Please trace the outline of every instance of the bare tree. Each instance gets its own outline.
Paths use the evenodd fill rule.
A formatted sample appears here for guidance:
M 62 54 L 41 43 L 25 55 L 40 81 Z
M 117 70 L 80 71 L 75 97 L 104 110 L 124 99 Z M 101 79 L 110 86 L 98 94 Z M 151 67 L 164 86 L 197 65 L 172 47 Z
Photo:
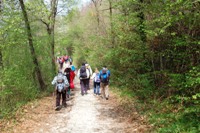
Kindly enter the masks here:
M 96 16 L 98 27 L 100 26 L 100 19 L 99 6 L 98 8 L 99 2 L 100 4 L 102 0 L 91 0 L 94 5 L 96 13 Z

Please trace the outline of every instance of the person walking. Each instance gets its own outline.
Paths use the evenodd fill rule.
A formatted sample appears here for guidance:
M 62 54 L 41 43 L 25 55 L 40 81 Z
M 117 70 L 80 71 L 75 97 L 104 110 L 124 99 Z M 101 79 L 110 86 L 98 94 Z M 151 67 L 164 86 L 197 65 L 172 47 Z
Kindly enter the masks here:
M 99 76 L 101 83 L 101 91 L 102 97 L 106 99 L 107 101 L 109 97 L 109 87 L 110 73 L 110 69 L 109 71 L 105 65 L 102 70 L 100 72 L 100 78 Z
M 63 105 L 65 108 L 67 106 L 66 101 L 66 87 L 70 86 L 69 85 L 67 78 L 63 75 L 61 70 L 59 70 L 58 73 L 58 75 L 54 77 L 53 82 L 52 80 L 52 85 L 55 85 L 56 97 L 56 106 L 55 110 L 60 110 Z M 60 105 L 61 95 L 62 97 L 62 105 L 61 107 Z
M 98 68 L 95 68 L 95 72 L 93 74 L 91 78 L 93 80 L 94 90 L 94 94 L 99 95 L 100 95 L 100 74 Z
M 80 69 L 78 71 L 77 75 L 80 80 L 81 90 L 81 95 L 84 96 L 82 95 L 87 94 L 87 89 L 88 91 L 87 86 L 87 81 L 89 78 L 89 71 L 90 70 L 86 69 L 85 63 L 82 63 L 82 65 Z
M 89 76 L 86 80 L 86 86 L 87 90 L 90 90 L 90 79 L 92 75 L 93 72 L 92 71 L 91 67 L 87 62 L 85 65 L 87 70 L 89 71 Z
M 61 55 L 61 57 L 58 57 L 57 61 L 59 64 L 59 69 L 62 69 L 63 67 L 64 59 Z
M 71 89 L 70 84 L 71 79 L 70 76 L 71 68 L 69 65 L 64 71 L 64 75 L 65 75 L 69 83 L 69 85 L 66 89 L 66 94 L 67 98 L 69 98 L 71 93 Z

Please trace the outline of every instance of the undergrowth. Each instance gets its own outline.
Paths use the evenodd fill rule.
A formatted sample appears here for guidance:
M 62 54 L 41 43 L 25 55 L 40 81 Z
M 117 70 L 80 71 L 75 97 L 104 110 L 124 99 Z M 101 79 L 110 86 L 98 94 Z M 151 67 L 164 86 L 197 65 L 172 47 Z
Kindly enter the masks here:
M 124 89 L 112 88 L 112 91 L 119 96 L 120 99 L 128 100 L 130 101 L 125 103 L 127 104 L 123 104 L 126 102 L 122 102 L 123 109 L 127 112 L 129 112 L 135 110 L 141 115 L 145 115 L 148 122 L 152 127 L 151 132 L 166 133 L 199 133 L 200 131 L 200 106 L 198 105 L 192 105 L 187 107 L 182 105 L 181 103 L 172 103 L 170 98 L 167 98 L 161 101 L 160 99 L 150 99 L 150 98 L 143 100 L 139 100 L 134 92 L 127 89 Z

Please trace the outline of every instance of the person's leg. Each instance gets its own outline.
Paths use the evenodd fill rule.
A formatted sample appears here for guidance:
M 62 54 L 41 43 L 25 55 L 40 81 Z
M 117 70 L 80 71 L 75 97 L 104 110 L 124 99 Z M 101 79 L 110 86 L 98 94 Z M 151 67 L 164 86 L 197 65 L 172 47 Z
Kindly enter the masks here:
M 89 90 L 89 79 L 85 79 L 85 81 L 86 89 Z
M 93 82 L 94 86 L 94 94 L 98 93 L 97 92 L 96 87 L 96 82 Z
M 88 80 L 88 86 L 87 90 L 90 90 L 90 77 Z
M 84 95 L 85 88 L 84 87 L 84 81 L 82 80 L 80 80 L 81 90 L 81 95 Z
M 65 89 L 62 93 L 62 104 L 65 108 L 67 106 L 66 101 L 66 91 Z
M 56 92 L 56 107 L 59 107 L 60 105 L 61 93 L 57 91 Z
M 105 95 L 105 84 L 104 83 L 100 84 L 102 85 L 101 90 L 101 94 L 103 98 L 107 97 Z
M 69 94 L 68 93 L 69 87 L 66 87 L 66 97 L 69 98 Z
M 88 87 L 87 89 L 88 85 L 87 87 L 88 84 L 87 83 L 88 79 L 84 79 L 83 82 L 83 88 L 85 89 L 83 89 L 86 95 L 87 93 Z
M 108 83 L 105 87 L 105 92 L 106 100 L 108 100 L 109 96 L 109 86 Z
M 100 83 L 96 83 L 96 94 L 99 95 L 100 93 Z
M 99 95 L 101 95 L 101 86 L 102 86 L 100 82 L 99 85 L 100 86 L 99 89 Z
M 63 67 L 63 63 L 61 63 L 60 66 L 61 70 Z
M 71 94 L 71 88 L 69 87 L 67 92 L 70 97 Z

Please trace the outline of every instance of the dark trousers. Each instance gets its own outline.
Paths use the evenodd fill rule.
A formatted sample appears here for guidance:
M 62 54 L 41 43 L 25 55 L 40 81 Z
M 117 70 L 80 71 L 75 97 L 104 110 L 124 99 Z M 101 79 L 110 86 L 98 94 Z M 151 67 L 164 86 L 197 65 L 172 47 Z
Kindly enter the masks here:
M 62 96 L 62 105 L 66 105 L 66 90 L 62 91 L 64 92 L 60 92 L 56 91 L 56 107 L 59 106 L 60 106 L 60 101 Z
M 88 79 L 86 79 L 86 86 L 87 90 L 90 90 L 90 85 L 89 87 L 90 82 L 90 78 Z
M 66 95 L 68 99 L 71 93 L 70 88 L 71 87 L 67 87 L 66 90 Z
M 80 80 L 81 90 L 81 94 L 84 95 L 82 94 L 87 93 L 87 79 L 82 79 Z

